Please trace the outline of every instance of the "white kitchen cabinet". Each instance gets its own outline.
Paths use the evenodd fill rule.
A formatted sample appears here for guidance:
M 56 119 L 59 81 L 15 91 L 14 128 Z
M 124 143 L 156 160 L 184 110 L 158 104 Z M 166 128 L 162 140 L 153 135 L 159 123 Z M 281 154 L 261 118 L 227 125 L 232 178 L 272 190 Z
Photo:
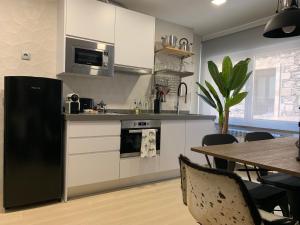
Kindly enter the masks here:
M 186 137 L 185 154 L 190 160 L 201 165 L 207 164 L 205 157 L 203 154 L 194 152 L 191 151 L 191 147 L 195 147 L 202 146 L 202 139 L 205 135 L 209 134 L 216 133 L 214 122 L 215 121 L 209 120 L 187 120 L 186 123 Z
M 116 7 L 112 5 L 101 2 L 97 0 L 66 0 L 66 34 L 69 35 L 84 38 L 91 39 L 103 42 L 114 43 L 115 14 Z
M 126 66 L 145 68 L 152 69 L 154 64 L 154 55 L 155 33 L 155 18 L 150 16 L 119 7 L 116 7 L 115 39 L 115 64 Z
M 65 200 L 67 200 L 68 196 L 72 196 L 72 191 L 79 187 L 86 194 L 85 190 L 93 189 L 97 185 L 102 186 L 101 182 L 113 181 L 108 183 L 124 185 L 122 178 L 129 178 L 124 181 L 145 180 L 149 177 L 155 177 L 159 180 L 162 177 L 175 177 L 169 173 L 179 169 L 178 155 L 184 154 L 193 161 L 203 165 L 207 163 L 203 154 L 191 152 L 190 147 L 201 146 L 202 139 L 206 134 L 215 133 L 214 121 L 210 120 L 165 120 L 161 121 L 161 144 L 160 153 L 157 157 L 149 158 L 132 157 L 128 158 L 120 158 L 120 141 L 121 121 L 117 120 L 105 121 L 66 121 L 66 134 L 65 189 Z
M 120 178 L 126 178 L 143 175 L 159 172 L 160 158 L 159 156 L 155 156 L 157 157 L 149 158 L 132 157 L 126 158 L 121 158 L 120 163 Z
M 160 163 L 160 171 L 165 171 L 170 170 L 179 169 L 179 163 L 178 158 L 180 154 L 184 154 L 185 150 L 185 141 L 186 137 L 185 133 L 186 129 L 185 121 L 183 120 L 170 120 L 166 121 L 162 121 L 161 126 L 161 140 Z
M 112 136 L 120 136 L 121 128 L 121 122 L 119 121 L 70 121 L 68 125 L 68 137 L 93 137 Z
M 67 121 L 66 126 L 66 167 L 65 196 L 65 200 L 67 200 L 68 193 L 68 189 L 76 186 L 89 185 L 107 181 L 115 180 L 119 180 L 120 154 L 120 140 L 121 122 L 117 120 L 115 121 Z
M 101 152 L 114 151 L 118 151 L 120 148 L 120 136 L 111 136 L 106 137 L 96 137 L 76 138 L 70 138 L 69 141 L 69 150 L 68 154 L 79 154 L 86 153 Z
M 113 152 L 105 152 L 85 154 L 71 155 L 67 158 L 69 159 L 68 164 L 69 168 L 68 179 L 68 187 L 78 186 L 97 183 L 100 182 L 114 180 L 119 179 L 119 167 L 120 151 L 115 151 Z

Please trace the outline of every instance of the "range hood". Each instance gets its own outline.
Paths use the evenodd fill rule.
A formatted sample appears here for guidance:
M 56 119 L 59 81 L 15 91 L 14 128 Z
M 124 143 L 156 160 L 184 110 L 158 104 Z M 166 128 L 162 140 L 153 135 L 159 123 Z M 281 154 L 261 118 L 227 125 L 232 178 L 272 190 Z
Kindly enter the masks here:
M 151 75 L 153 71 L 152 70 L 152 69 L 147 68 L 135 67 L 131 66 L 119 65 L 115 64 L 114 68 L 115 72 L 122 73 L 130 74 L 135 75 Z

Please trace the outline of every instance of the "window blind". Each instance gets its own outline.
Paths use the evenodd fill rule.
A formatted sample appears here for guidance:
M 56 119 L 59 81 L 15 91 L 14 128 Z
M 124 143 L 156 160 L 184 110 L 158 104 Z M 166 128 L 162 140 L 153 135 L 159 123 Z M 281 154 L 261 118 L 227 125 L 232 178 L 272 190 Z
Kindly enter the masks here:
M 254 72 L 244 89 L 249 93 L 246 99 L 241 103 L 230 110 L 230 124 L 246 126 L 250 126 L 275 129 L 298 131 L 297 123 L 300 118 L 300 37 L 281 39 L 267 39 L 262 36 L 264 26 L 255 28 L 216 39 L 203 42 L 202 47 L 202 70 L 200 79 L 202 83 L 206 80 L 211 80 L 207 66 L 207 61 L 212 60 L 220 67 L 224 56 L 230 56 L 235 64 L 242 59 L 251 58 L 251 62 L 248 70 Z M 207 114 L 215 114 L 214 110 L 201 101 L 200 108 L 200 112 Z

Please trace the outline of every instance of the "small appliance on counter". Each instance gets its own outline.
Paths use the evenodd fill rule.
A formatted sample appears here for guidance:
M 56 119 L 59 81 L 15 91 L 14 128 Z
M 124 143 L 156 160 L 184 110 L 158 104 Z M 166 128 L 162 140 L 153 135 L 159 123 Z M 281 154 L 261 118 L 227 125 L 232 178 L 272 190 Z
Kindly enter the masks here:
M 65 112 L 71 114 L 78 114 L 80 111 L 80 102 L 79 95 L 74 93 L 70 93 L 72 94 L 68 94 L 66 98 L 65 105 Z
M 82 113 L 86 111 L 87 110 L 93 110 L 94 106 L 94 100 L 91 98 L 79 98 L 80 106 L 80 112 Z

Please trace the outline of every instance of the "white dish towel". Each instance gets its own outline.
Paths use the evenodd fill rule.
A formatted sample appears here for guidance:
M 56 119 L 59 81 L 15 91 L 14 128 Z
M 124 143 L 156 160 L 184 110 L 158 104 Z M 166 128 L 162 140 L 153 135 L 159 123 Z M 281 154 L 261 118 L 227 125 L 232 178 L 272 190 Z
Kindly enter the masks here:
M 156 130 L 154 129 L 144 129 L 143 131 L 142 129 L 142 133 L 141 150 L 141 158 L 154 157 L 156 157 Z

